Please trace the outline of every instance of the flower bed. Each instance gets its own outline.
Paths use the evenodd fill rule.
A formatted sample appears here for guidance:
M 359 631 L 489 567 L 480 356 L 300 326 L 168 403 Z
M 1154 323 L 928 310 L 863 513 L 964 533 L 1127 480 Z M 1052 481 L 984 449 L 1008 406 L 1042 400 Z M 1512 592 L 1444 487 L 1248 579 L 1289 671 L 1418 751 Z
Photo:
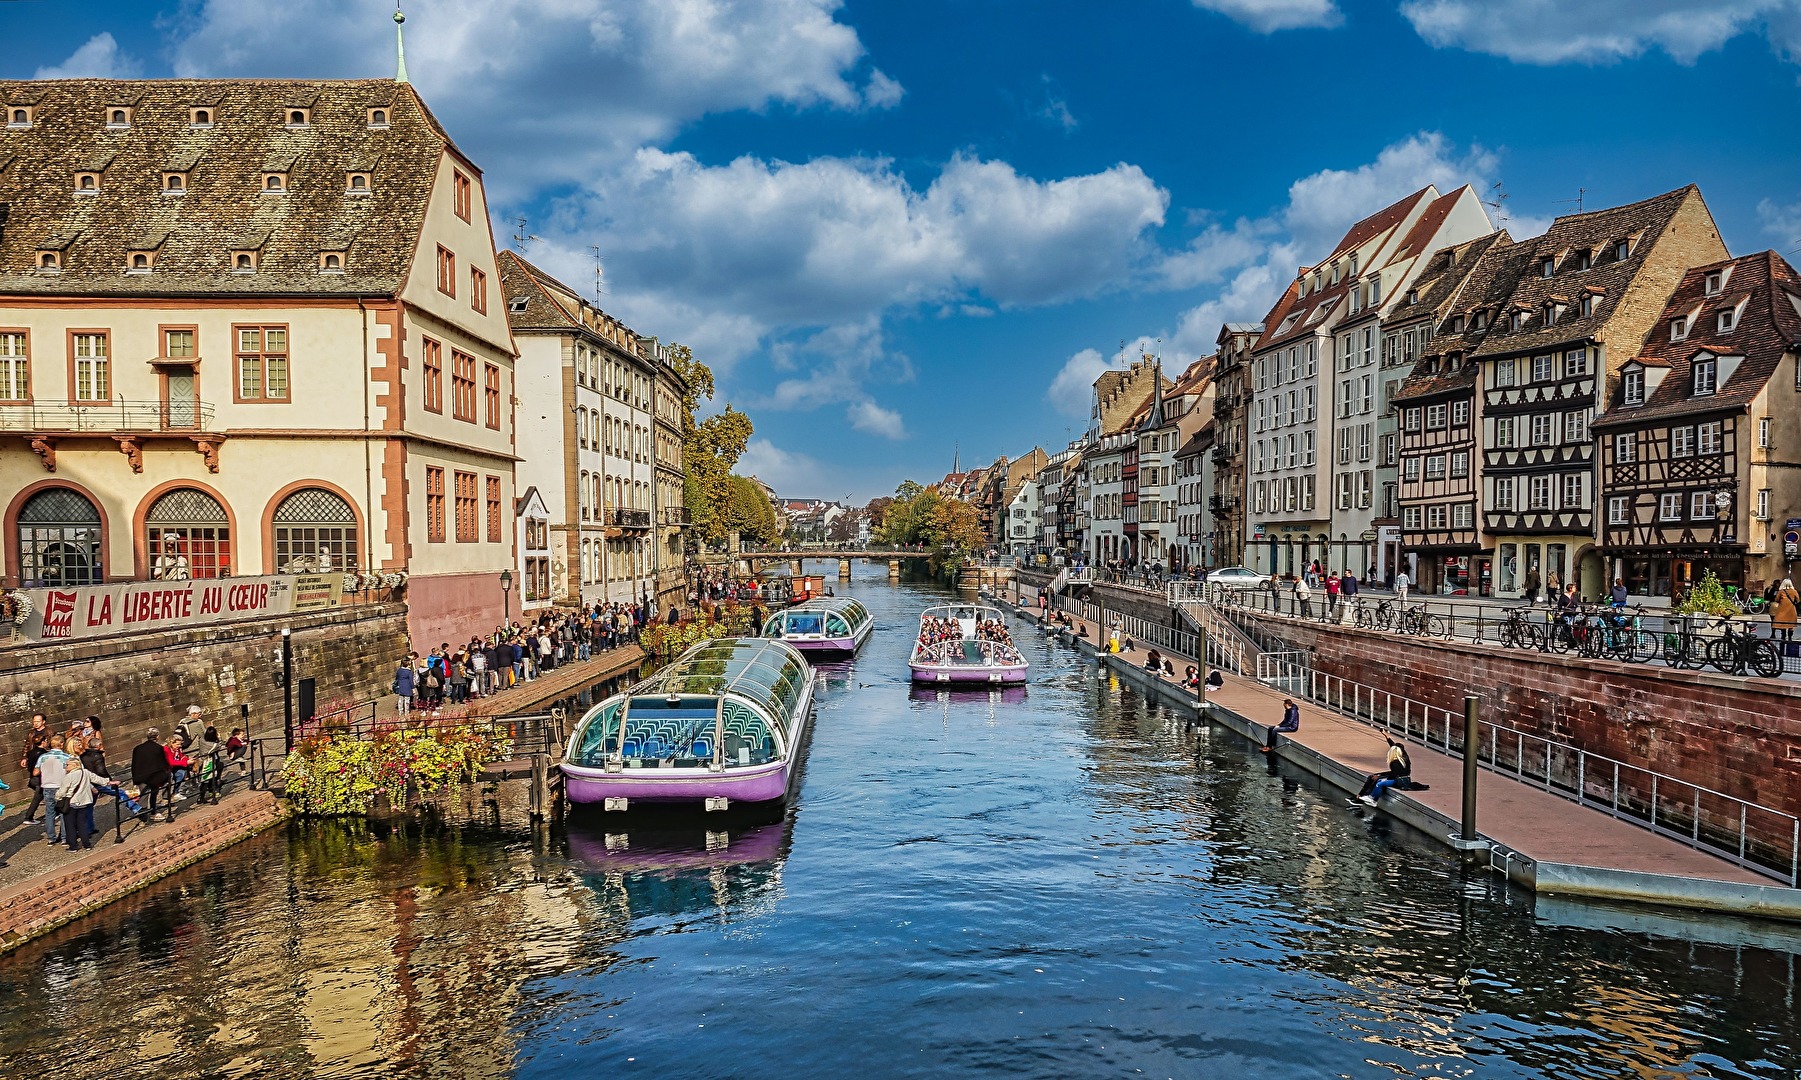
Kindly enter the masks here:
M 282 780 L 287 796 L 301 813 L 311 816 L 365 815 L 372 809 L 378 795 L 385 795 L 391 807 L 405 807 L 410 790 L 420 798 L 459 794 L 485 763 L 510 756 L 510 739 L 489 730 L 463 727 L 394 729 L 363 738 L 347 735 L 320 734 L 298 742 L 282 768 Z

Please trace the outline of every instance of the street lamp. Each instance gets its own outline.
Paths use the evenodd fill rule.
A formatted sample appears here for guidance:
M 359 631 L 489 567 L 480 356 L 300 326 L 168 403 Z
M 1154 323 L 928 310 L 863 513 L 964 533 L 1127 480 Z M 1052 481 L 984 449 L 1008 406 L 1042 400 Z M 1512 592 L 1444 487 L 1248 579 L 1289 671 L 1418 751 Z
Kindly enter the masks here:
M 501 570 L 500 577 L 500 582 L 503 592 L 503 628 L 510 624 L 510 592 L 512 585 L 513 576 L 510 568 Z

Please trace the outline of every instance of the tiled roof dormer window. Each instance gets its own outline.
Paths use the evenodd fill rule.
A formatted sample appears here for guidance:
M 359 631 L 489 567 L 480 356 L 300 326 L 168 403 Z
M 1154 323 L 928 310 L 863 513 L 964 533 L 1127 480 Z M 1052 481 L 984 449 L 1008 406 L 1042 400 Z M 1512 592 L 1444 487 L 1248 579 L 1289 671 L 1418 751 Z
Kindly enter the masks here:
M 1526 322 L 1526 312 L 1515 310 L 1511 316 L 1510 327 L 1511 331 L 1516 332 L 1523 330 Z
M 368 114 L 367 126 L 371 129 L 384 129 L 390 126 L 389 115 L 389 110 L 385 108 L 371 108 Z
M 287 174 L 283 172 L 265 172 L 262 176 L 262 192 L 266 194 L 285 194 L 287 189 Z
M 232 251 L 232 273 L 237 274 L 255 274 L 258 268 L 259 255 L 257 251 L 247 249 Z
M 1557 325 L 1565 309 L 1565 304 L 1547 301 L 1543 308 L 1543 323 L 1547 326 Z
M 366 172 L 348 172 L 346 176 L 346 193 L 354 195 L 368 195 L 371 191 L 371 175 Z
M 1704 280 L 1705 295 L 1710 297 L 1719 295 L 1724 289 L 1730 277 L 1732 268 L 1728 266 L 1707 273 Z
M 310 107 L 289 107 L 285 112 L 285 126 L 290 129 L 307 128 L 310 124 Z
M 150 274 L 154 268 L 155 253 L 146 251 L 131 252 L 128 256 L 126 273 L 131 274 Z
M 1592 265 L 1592 251 L 1589 249 L 1581 249 L 1575 253 L 1573 269 L 1577 271 L 1584 271 L 1589 269 Z
M 33 118 L 33 106 L 12 105 L 7 107 L 6 112 L 7 127 L 14 129 L 27 129 L 32 126 Z
M 1484 329 L 1487 324 L 1487 311 L 1477 311 L 1473 317 L 1473 328 L 1479 331 Z
M 1405 299 L 1405 303 L 1409 305 L 1416 304 L 1419 298 L 1419 294 L 1417 289 L 1410 289 L 1407 293 Z
M 215 110 L 210 107 L 195 107 L 190 109 L 190 127 L 197 129 L 210 129 L 214 124 Z
M 1691 394 L 1696 397 L 1713 395 L 1717 387 L 1717 358 L 1701 356 L 1693 360 Z
M 75 175 L 75 190 L 77 194 L 97 194 L 101 187 L 101 174 L 97 172 L 80 172 Z
M 1685 340 L 1688 334 L 1690 320 L 1687 316 L 1671 319 L 1669 325 L 1669 341 L 1676 342 Z
M 1642 369 L 1629 368 L 1622 372 L 1622 403 L 1627 406 L 1637 406 L 1642 405 L 1645 399 L 1645 375 Z
M 321 252 L 319 258 L 319 272 L 327 274 L 343 274 L 345 269 L 345 258 L 343 252 Z
M 1723 334 L 1732 332 L 1736 327 L 1739 314 L 1739 307 L 1735 306 L 1719 311 L 1717 318 L 1717 328 L 1719 333 Z
M 108 130 L 124 130 L 131 128 L 132 109 L 129 107 L 115 106 L 106 109 L 106 126 Z
M 37 255 L 36 269 L 41 273 L 56 274 L 62 272 L 62 257 L 60 251 L 48 250 L 40 250 Z
M 1620 239 L 1614 243 L 1612 250 L 1613 257 L 1615 261 L 1623 261 L 1630 257 L 1632 245 L 1630 239 Z
M 1546 256 L 1540 259 L 1540 277 L 1547 279 L 1553 277 L 1556 271 L 1556 259 L 1552 256 Z
M 187 177 L 185 172 L 179 171 L 169 171 L 163 173 L 162 191 L 166 194 L 179 196 L 187 194 Z
M 529 301 L 527 297 L 520 296 L 509 299 L 508 306 L 509 313 L 520 314 L 526 312 Z
M 1465 317 L 1461 315 L 1452 316 L 1450 323 L 1450 333 L 1463 333 L 1465 325 Z
M 1580 299 L 1580 313 L 1582 317 L 1592 317 L 1598 308 L 1599 295 L 1594 293 L 1587 293 Z

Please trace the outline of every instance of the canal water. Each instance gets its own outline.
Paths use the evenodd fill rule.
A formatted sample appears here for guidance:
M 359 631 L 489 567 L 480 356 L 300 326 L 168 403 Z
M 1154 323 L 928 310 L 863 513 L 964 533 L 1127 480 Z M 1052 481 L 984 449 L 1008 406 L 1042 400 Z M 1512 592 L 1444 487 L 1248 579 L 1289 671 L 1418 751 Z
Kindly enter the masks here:
M 1277 767 L 1225 730 L 1194 731 L 1021 625 L 1034 679 L 1024 692 L 992 696 L 909 691 L 904 664 L 916 611 L 945 595 L 929 585 L 889 585 L 882 566 L 859 566 L 855 588 L 881 626 L 857 661 L 827 671 L 800 799 L 776 821 L 575 820 L 546 836 L 506 821 L 485 827 L 300 823 L 252 841 L 0 961 L 0 1073 L 8 1077 L 891 1077 L 1792 1077 L 1801 1072 L 1794 937 L 1785 928 L 1538 902 L 1487 877 L 1466 878 L 1433 843 L 1346 812 L 1343 799 Z

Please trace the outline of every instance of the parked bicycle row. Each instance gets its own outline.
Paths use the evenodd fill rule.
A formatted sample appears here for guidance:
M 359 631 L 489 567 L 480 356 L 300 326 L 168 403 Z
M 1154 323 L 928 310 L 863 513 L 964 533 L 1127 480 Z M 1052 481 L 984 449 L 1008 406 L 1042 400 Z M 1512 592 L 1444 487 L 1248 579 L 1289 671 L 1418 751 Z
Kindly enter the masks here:
M 1726 674 L 1772 678 L 1801 673 L 1801 642 L 1795 639 L 1793 626 L 1770 626 L 1767 634 L 1758 632 L 1766 624 L 1727 617 L 1679 615 L 1639 607 L 1574 603 L 1555 608 L 1492 605 L 1449 613 L 1434 610 L 1430 602 L 1357 597 L 1315 601 L 1305 597 L 1275 596 L 1252 590 L 1219 590 L 1210 597 L 1215 604 L 1386 632 L 1633 663 L 1659 662 L 1677 669 L 1711 668 Z

